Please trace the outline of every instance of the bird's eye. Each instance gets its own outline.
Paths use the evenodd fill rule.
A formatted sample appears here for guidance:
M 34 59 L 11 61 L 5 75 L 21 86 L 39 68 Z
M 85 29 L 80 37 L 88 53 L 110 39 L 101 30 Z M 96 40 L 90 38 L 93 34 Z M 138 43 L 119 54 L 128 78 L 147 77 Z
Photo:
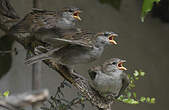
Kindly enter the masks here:
M 104 36 L 108 36 L 109 34 L 108 33 L 104 33 Z
M 115 65 L 118 63 L 114 62 L 111 64 Z
M 71 9 L 67 10 L 70 12 L 73 12 L 73 10 Z

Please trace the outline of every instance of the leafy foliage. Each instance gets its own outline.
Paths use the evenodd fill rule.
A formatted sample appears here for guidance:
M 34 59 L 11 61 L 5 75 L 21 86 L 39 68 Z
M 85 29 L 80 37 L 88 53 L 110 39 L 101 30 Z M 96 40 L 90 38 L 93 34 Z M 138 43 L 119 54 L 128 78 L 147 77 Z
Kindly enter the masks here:
M 130 80 L 130 83 L 128 88 L 125 92 L 125 94 L 120 96 L 117 100 L 124 103 L 131 104 L 136 104 L 145 103 L 154 104 L 156 99 L 154 98 L 146 97 L 142 97 L 138 98 L 136 92 L 131 92 L 134 87 L 135 89 L 135 81 L 140 79 L 142 79 L 140 78 L 145 76 L 145 72 L 144 72 L 140 70 L 138 72 L 136 69 L 132 76 L 130 75 L 128 75 Z
M 10 93 L 8 90 L 2 93 L 0 93 L 0 98 L 3 97 L 8 97 Z
M 161 1 L 159 0 L 144 0 L 143 3 L 141 17 L 141 21 L 144 22 L 144 18 L 148 12 L 150 12 L 152 10 L 153 4 L 155 1 L 157 3 Z

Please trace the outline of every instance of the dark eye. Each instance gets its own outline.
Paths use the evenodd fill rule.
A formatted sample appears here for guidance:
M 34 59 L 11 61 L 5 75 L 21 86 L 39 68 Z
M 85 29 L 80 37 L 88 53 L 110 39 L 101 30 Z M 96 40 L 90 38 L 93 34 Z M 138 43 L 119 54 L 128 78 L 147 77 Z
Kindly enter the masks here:
M 104 36 L 108 36 L 107 32 L 106 34 L 105 32 Z
M 73 12 L 73 10 L 71 9 L 67 10 L 70 12 Z
M 109 32 L 105 32 L 104 35 L 107 36 L 109 35 Z
M 118 63 L 114 62 L 111 64 L 115 65 Z

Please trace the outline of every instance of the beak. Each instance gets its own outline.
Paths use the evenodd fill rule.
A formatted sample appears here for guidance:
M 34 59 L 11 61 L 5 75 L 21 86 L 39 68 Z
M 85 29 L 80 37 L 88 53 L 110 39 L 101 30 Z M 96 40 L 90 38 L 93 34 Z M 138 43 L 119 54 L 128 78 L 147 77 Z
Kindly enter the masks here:
M 117 34 L 112 34 L 107 38 L 109 38 L 109 42 L 112 44 L 118 45 L 117 44 L 117 42 L 113 39 L 119 35 Z
M 80 15 L 81 11 L 75 11 L 73 15 L 74 18 L 79 20 L 79 21 L 83 20 L 79 17 L 79 13 Z
M 128 69 L 124 67 L 123 64 L 123 63 L 127 62 L 125 60 L 121 60 L 117 65 L 120 70 L 126 70 Z

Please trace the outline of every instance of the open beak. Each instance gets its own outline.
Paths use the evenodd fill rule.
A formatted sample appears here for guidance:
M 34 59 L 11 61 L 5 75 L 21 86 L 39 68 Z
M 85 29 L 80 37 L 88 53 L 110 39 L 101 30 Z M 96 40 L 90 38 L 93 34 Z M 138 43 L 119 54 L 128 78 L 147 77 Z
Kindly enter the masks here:
M 121 60 L 117 65 L 120 71 L 121 70 L 126 70 L 128 69 L 123 66 L 123 63 L 127 62 L 125 60 Z
M 119 35 L 117 34 L 112 34 L 107 38 L 109 38 L 109 42 L 112 44 L 118 45 L 117 44 L 117 42 L 113 39 Z
M 74 18 L 79 20 L 79 21 L 83 20 L 79 17 L 79 13 L 80 15 L 81 11 L 75 11 L 73 15 Z

